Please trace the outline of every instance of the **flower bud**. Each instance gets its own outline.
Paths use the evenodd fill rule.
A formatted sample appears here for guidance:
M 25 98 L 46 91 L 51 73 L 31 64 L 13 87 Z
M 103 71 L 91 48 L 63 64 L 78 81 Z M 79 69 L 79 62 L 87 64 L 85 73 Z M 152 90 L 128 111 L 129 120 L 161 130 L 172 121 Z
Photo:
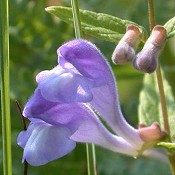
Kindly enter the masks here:
M 141 124 L 139 125 L 139 129 L 138 131 L 140 136 L 144 142 L 144 144 L 142 148 L 142 150 L 146 150 L 145 149 L 153 147 L 154 145 L 166 137 L 167 135 L 166 131 L 162 131 L 158 123 L 156 122 L 154 122 L 151 126 L 147 126 L 143 124 Z
M 150 36 L 146 42 L 143 48 L 139 54 L 138 52 L 138 54 L 134 60 L 133 64 L 134 68 L 135 68 L 142 71 L 147 73 L 151 73 L 155 71 L 157 67 L 158 61 L 158 57 L 161 51 L 165 44 L 167 35 L 166 29 L 162 26 L 158 25 L 154 27 Z
M 129 25 L 126 30 L 126 32 L 122 38 L 119 42 L 114 51 L 112 57 L 113 62 L 116 64 L 121 64 L 126 63 L 130 61 L 132 61 L 135 56 L 135 51 L 137 48 L 142 38 L 142 32 L 137 26 L 133 25 Z

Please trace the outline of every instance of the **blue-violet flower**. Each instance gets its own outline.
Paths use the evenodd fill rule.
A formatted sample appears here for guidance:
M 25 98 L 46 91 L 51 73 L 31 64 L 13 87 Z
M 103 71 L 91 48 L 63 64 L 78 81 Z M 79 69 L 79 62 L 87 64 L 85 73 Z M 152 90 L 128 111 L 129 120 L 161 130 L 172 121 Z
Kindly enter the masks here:
M 37 166 L 42 165 L 61 157 L 67 154 L 75 148 L 76 142 L 93 143 L 113 151 L 133 156 L 138 156 L 143 150 L 143 146 L 145 149 L 145 142 L 144 138 L 146 138 L 146 142 L 149 142 L 149 136 L 145 134 L 146 128 L 145 127 L 138 130 L 129 125 L 123 116 L 120 107 L 116 86 L 116 82 L 110 67 L 106 60 L 96 46 L 85 40 L 77 39 L 68 42 L 64 44 L 57 50 L 58 56 L 58 65 L 54 68 L 50 70 L 46 70 L 41 72 L 35 77 L 38 85 L 34 93 L 25 106 L 23 113 L 31 122 L 27 130 L 20 133 L 18 137 L 18 143 L 24 150 L 23 157 L 23 161 L 25 160 L 32 165 Z M 156 141 L 161 138 L 161 132 L 158 127 L 154 127 L 156 137 Z M 102 123 L 99 118 L 99 116 L 105 120 L 108 126 L 112 129 L 113 133 L 110 132 Z M 151 132 L 152 128 L 147 130 Z M 155 139 L 151 139 L 153 140 L 155 145 Z M 149 143 L 149 147 L 153 146 Z

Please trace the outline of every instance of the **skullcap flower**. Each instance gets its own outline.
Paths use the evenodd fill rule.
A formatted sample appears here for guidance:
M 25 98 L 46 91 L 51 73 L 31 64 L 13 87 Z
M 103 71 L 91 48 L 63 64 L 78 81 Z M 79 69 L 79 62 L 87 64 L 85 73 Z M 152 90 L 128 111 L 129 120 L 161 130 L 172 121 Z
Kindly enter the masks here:
M 118 96 L 118 91 L 116 88 L 116 83 L 111 68 L 104 57 L 95 45 L 85 40 L 79 39 L 67 42 L 57 49 L 58 57 L 58 65 L 54 68 L 50 70 L 46 70 L 41 72 L 35 77 L 38 85 L 34 93 L 25 106 L 23 113 L 31 122 L 27 130 L 20 133 L 18 137 L 18 144 L 24 149 L 23 160 L 28 161 L 31 165 L 38 166 L 59 158 L 67 154 L 75 148 L 76 142 L 93 143 L 113 151 L 133 156 L 137 156 L 143 152 L 145 148 L 153 146 L 161 137 L 161 131 L 157 126 L 150 129 L 142 128 L 139 130 L 132 127 L 125 119 L 121 111 Z M 148 131 L 156 130 L 154 137 L 156 141 L 144 133 Z M 104 119 L 113 132 L 112 134 L 102 123 L 100 118 Z

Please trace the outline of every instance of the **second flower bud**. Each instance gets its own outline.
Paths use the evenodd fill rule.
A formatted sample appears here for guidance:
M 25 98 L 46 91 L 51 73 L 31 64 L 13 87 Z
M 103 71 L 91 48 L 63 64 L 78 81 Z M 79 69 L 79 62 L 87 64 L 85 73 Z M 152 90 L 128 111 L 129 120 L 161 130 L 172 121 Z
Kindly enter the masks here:
M 162 26 L 158 25 L 154 27 L 150 36 L 146 42 L 142 50 L 137 55 L 133 62 L 133 64 L 134 68 L 135 68 L 146 73 L 151 73 L 155 71 L 157 67 L 158 57 L 161 51 L 165 44 L 167 35 L 166 29 Z
M 115 64 L 123 64 L 132 61 L 135 56 L 135 51 L 137 48 L 142 38 L 143 34 L 141 29 L 134 25 L 131 25 L 127 26 L 126 32 L 122 38 L 119 42 L 114 51 L 112 55 L 112 59 Z

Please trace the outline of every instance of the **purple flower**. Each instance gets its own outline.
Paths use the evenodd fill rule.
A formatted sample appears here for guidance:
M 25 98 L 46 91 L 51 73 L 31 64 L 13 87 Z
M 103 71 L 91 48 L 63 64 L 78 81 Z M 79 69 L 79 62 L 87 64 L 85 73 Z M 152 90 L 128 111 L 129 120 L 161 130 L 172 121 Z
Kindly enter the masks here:
M 35 166 L 43 165 L 44 164 L 61 157 L 65 155 L 69 152 L 73 150 L 75 148 L 76 144 L 74 141 L 69 139 L 70 135 L 71 137 L 71 132 L 67 127 L 63 126 L 55 126 L 51 125 L 39 120 L 32 120 L 27 130 L 28 131 L 23 131 L 19 134 L 18 139 L 18 144 L 22 147 L 24 148 L 23 159 L 23 161 L 26 160 L 32 165 Z
M 27 130 L 20 133 L 18 137 L 18 144 L 24 148 L 23 161 L 25 160 L 29 163 L 34 166 L 39 166 L 61 157 L 67 154 L 74 149 L 76 145 L 76 141 L 81 142 L 94 143 L 110 150 L 133 156 L 134 156 L 138 153 L 133 146 L 127 142 L 122 138 L 115 135 L 111 133 L 106 129 L 98 118 L 96 114 L 91 110 L 89 106 L 79 103 L 62 103 L 50 102 L 45 99 L 41 96 L 40 90 L 36 89 L 34 94 L 27 103 L 25 108 L 23 114 L 31 120 L 31 122 Z
M 68 42 L 63 45 L 57 50 L 58 56 L 58 65 L 51 70 L 42 71 L 35 77 L 38 84 L 33 96 L 29 100 L 24 108 L 23 115 L 31 120 L 31 123 L 26 131 L 20 132 L 18 139 L 18 144 L 24 148 L 23 160 L 27 160 L 31 164 L 36 166 L 41 165 L 63 156 L 73 150 L 77 142 L 93 143 L 113 151 L 134 156 L 139 155 L 142 150 L 144 144 L 145 130 L 147 129 L 142 129 L 141 136 L 139 131 L 128 124 L 124 118 L 121 111 L 116 87 L 116 83 L 113 74 L 109 65 L 101 53 L 94 45 L 87 41 L 79 39 Z M 114 134 L 111 133 L 101 122 L 98 116 L 104 119 L 109 127 L 113 130 Z M 149 141 L 149 136 L 145 138 Z

